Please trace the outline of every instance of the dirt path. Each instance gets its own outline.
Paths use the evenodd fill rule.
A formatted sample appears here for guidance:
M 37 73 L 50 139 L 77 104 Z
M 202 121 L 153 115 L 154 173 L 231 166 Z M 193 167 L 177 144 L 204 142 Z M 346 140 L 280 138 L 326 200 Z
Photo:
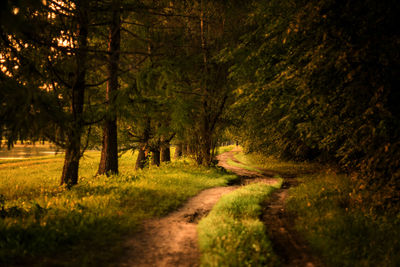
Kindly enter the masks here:
M 191 199 L 180 209 L 163 218 L 150 220 L 144 223 L 143 229 L 126 243 L 126 257 L 121 261 L 120 266 L 198 266 L 200 255 L 197 243 L 197 234 L 196 227 L 199 219 L 206 215 L 223 195 L 237 189 L 239 185 L 223 187 L 218 187 L 205 190 Z M 287 188 L 295 184 L 295 180 L 291 179 L 284 183 L 284 188 L 276 191 L 265 205 L 263 218 L 268 230 L 268 234 L 273 241 L 276 252 L 281 258 L 284 266 L 322 266 L 310 254 L 303 242 L 293 228 L 293 215 L 286 212 L 284 206 L 287 195 Z M 276 179 L 272 178 L 276 173 L 267 171 L 262 174 L 226 164 L 229 159 L 235 160 L 234 154 L 238 149 L 218 155 L 219 165 L 235 173 L 241 177 L 240 185 L 256 182 L 262 182 L 270 184 L 275 183 Z
M 244 185 L 250 183 L 261 182 L 269 184 L 273 184 L 277 182 L 277 179 L 272 177 L 274 177 L 276 173 L 274 173 L 262 170 L 263 173 L 248 170 L 235 166 L 228 165 L 228 161 L 229 159 L 236 162 L 241 163 L 234 156 L 235 153 L 241 151 L 240 148 L 234 148 L 233 150 L 224 153 L 216 157 L 219 161 L 218 165 L 232 172 L 233 172 L 241 178 L 240 184 Z
M 123 266 L 198 266 L 200 254 L 198 250 L 196 226 L 199 219 L 209 212 L 222 195 L 232 191 L 239 186 L 230 186 L 228 187 L 218 187 L 205 190 L 187 202 L 184 207 L 166 217 L 147 221 L 144 225 L 144 229 L 126 244 L 129 249 L 127 256 L 120 265 Z
M 223 195 L 237 189 L 239 185 L 212 188 L 203 191 L 199 194 L 191 199 L 180 209 L 164 218 L 149 220 L 144 223 L 143 229 L 126 243 L 127 254 L 120 264 L 120 266 L 198 266 L 200 255 L 197 243 L 197 233 L 196 228 L 198 220 L 206 215 Z M 241 184 L 246 184 L 250 182 L 262 181 L 268 183 L 273 183 L 277 179 L 263 177 L 258 173 L 227 165 L 227 160 L 233 157 L 233 152 L 228 152 L 219 156 L 219 165 L 238 174 L 241 178 Z

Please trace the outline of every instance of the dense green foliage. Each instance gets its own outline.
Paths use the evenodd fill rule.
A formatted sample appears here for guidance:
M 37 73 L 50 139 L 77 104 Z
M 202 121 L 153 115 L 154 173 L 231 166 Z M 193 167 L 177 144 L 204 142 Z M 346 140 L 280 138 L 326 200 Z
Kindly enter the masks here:
M 322 256 L 323 261 L 330 266 L 398 266 L 400 262 L 399 250 L 400 246 L 398 238 L 400 234 L 400 218 L 398 214 L 393 217 L 379 216 L 368 216 L 362 210 L 352 207 L 351 203 L 355 192 L 349 181 L 349 177 L 338 175 L 331 171 L 302 177 L 303 183 L 297 187 L 290 189 L 290 198 L 288 204 L 290 210 L 297 213 L 298 217 L 296 222 L 297 228 L 307 239 L 315 251 Z
M 282 180 L 281 180 L 272 186 L 262 183 L 251 184 L 236 190 L 233 192 L 223 196 L 213 208 L 209 215 L 201 220 L 198 226 L 200 249 L 202 253 L 201 266 L 277 266 L 278 260 L 272 249 L 271 243 L 265 233 L 265 226 L 259 219 L 261 212 L 261 204 L 275 188 L 280 188 Z
M 214 169 L 197 167 L 187 160 L 176 161 L 159 168 L 153 168 L 141 171 L 134 171 L 132 165 L 133 155 L 127 152 L 120 160 L 121 174 L 112 176 L 92 176 L 96 172 L 100 152 L 89 152 L 82 161 L 80 175 L 81 183 L 70 190 L 57 186 L 58 172 L 62 164 L 62 156 L 30 159 L 18 162 L 0 163 L 0 252 L 0 265 L 31 264 L 39 260 L 41 264 L 66 266 L 107 265 L 121 257 L 123 238 L 128 234 L 138 231 L 143 219 L 164 215 L 180 206 L 183 202 L 203 189 L 215 186 L 225 185 L 237 177 Z
M 236 107 L 238 115 L 244 114 L 237 132 L 247 150 L 278 155 L 284 159 L 305 160 L 317 159 L 323 162 L 338 163 L 343 170 L 357 172 L 357 181 L 360 194 L 379 210 L 382 207 L 400 206 L 400 182 L 399 173 L 400 161 L 400 110 L 398 104 L 400 97 L 398 87 L 400 58 L 398 46 L 400 38 L 396 21 L 400 6 L 397 1 L 333 1 L 327 0 L 315 2 L 292 0 L 288 1 L 256 1 L 253 12 L 248 17 L 249 33 L 243 36 L 243 43 L 224 57 L 235 57 L 239 62 L 232 70 L 231 77 L 240 82 Z

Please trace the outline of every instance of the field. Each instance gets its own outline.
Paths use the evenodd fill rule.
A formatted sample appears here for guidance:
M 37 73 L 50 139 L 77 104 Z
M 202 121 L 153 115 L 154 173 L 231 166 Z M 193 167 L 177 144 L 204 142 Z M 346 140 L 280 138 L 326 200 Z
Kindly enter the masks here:
M 184 159 L 163 165 L 159 168 L 152 167 L 142 171 L 134 171 L 135 156 L 128 152 L 120 157 L 120 175 L 112 176 L 94 176 L 97 170 L 99 159 L 99 152 L 88 152 L 81 161 L 79 184 L 70 190 L 58 185 L 63 162 L 62 155 L 15 161 L 0 161 L 0 194 L 1 199 L 0 242 L 0 263 L 8 265 L 32 263 L 66 265 L 109 265 L 117 260 L 122 251 L 124 237 L 140 230 L 142 219 L 162 216 L 182 205 L 183 202 L 203 189 L 226 184 L 237 177 L 218 169 L 210 169 L 194 166 L 190 160 Z
M 134 170 L 136 155 L 127 152 L 120 157 L 120 174 L 109 177 L 96 175 L 99 159 L 99 152 L 88 151 L 81 161 L 79 184 L 70 190 L 58 185 L 64 160 L 62 155 L 40 157 L 21 160 L 0 160 L 0 265 L 91 266 L 116 266 L 124 251 L 124 241 L 142 229 L 143 220 L 163 216 L 180 207 L 189 198 L 204 189 L 232 183 L 238 177 L 218 168 L 197 167 L 190 159 L 183 158 L 161 166 L 138 171 Z M 298 231 L 309 243 L 313 253 L 329 266 L 397 266 L 400 262 L 399 250 L 400 217 L 370 213 L 354 203 L 353 186 L 349 177 L 325 166 L 306 163 L 285 162 L 252 154 L 235 153 L 229 164 L 259 172 L 270 171 L 282 177 L 297 177 L 300 184 L 289 189 L 287 209 L 296 215 L 295 226 Z M 271 192 L 272 187 L 254 184 L 244 187 L 223 197 L 208 215 L 199 223 L 199 244 L 203 253 L 202 262 L 204 266 L 217 266 L 228 260 L 234 265 L 259 264 L 280 265 L 265 231 L 265 227 L 259 220 L 260 205 Z M 221 153 L 233 148 L 221 148 Z

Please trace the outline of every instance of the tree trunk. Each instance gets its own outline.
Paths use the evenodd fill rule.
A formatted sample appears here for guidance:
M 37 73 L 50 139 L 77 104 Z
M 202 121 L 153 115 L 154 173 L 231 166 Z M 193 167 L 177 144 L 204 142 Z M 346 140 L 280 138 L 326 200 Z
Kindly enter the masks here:
M 160 164 L 160 149 L 158 148 L 151 150 L 152 154 L 152 159 L 151 164 L 154 165 L 159 166 Z
M 171 144 L 167 143 L 163 145 L 161 149 L 161 162 L 169 162 L 171 161 L 170 150 L 170 145 Z
M 141 142 L 142 142 L 140 146 L 138 157 L 136 162 L 135 169 L 143 169 L 145 166 L 147 162 L 148 158 L 148 142 L 150 138 L 151 124 L 150 118 L 147 118 L 145 128 L 143 132 L 143 138 Z
M 210 166 L 211 164 L 211 138 L 208 136 L 206 136 L 206 139 L 202 147 L 203 165 L 206 166 Z
M 198 160 L 198 164 L 204 165 L 205 166 L 209 166 L 211 163 L 211 156 L 210 152 L 212 143 L 212 130 L 210 127 L 209 115 L 208 117 L 207 114 L 208 110 L 205 108 L 208 106 L 206 100 L 204 100 L 203 107 L 204 107 L 203 112 L 202 125 L 202 129 L 200 132 L 199 149 L 199 153 L 198 157 L 202 159 Z
M 66 149 L 65 153 L 65 157 L 62 175 L 61 180 L 61 185 L 66 184 L 69 189 L 72 186 L 77 184 L 78 180 L 79 161 L 80 159 L 80 141 L 79 143 L 71 146 Z
M 183 145 L 182 143 L 182 156 L 188 156 L 189 152 L 188 154 L 188 145 L 184 143 Z
M 135 167 L 136 171 L 138 169 L 143 169 L 145 166 L 148 159 L 148 154 L 147 156 L 146 149 L 143 147 L 139 149 L 138 157 L 137 158 Z
M 105 125 L 103 129 L 103 143 L 100 162 L 98 172 L 98 174 L 105 174 L 108 176 L 111 174 L 118 174 L 118 156 L 117 133 L 117 125 L 115 120 L 106 120 Z
M 203 115 L 202 113 L 203 119 L 203 127 L 200 138 L 200 147 L 197 156 L 197 163 L 200 165 L 204 165 L 209 166 L 210 160 L 209 161 L 210 155 L 210 150 L 211 144 L 209 136 L 209 116 L 207 116 L 209 111 L 209 104 L 206 96 L 208 95 L 207 91 L 207 87 L 206 83 L 202 83 L 203 97 Z M 205 30 L 204 7 L 204 0 L 201 1 L 200 20 L 200 24 L 201 32 L 200 30 L 201 38 L 201 46 L 203 54 L 203 59 L 204 77 L 207 77 L 208 72 L 207 51 L 207 46 Z
M 192 155 L 192 152 L 193 154 L 192 148 L 190 144 L 187 144 L 186 147 L 186 156 Z
M 63 171 L 61 179 L 61 184 L 67 184 L 68 187 L 77 184 L 78 180 L 79 161 L 81 156 L 80 146 L 81 148 L 81 137 L 84 126 L 83 116 L 85 85 L 86 81 L 87 55 L 88 22 L 87 11 L 87 6 L 81 6 L 87 4 L 84 0 L 83 2 L 77 2 L 76 6 L 78 19 L 77 28 L 77 49 L 75 54 L 76 66 L 75 80 L 74 80 L 72 85 L 71 116 L 71 124 L 67 138 L 67 146 L 64 163 Z
M 107 176 L 113 173 L 118 173 L 118 152 L 117 129 L 117 124 L 115 108 L 115 99 L 118 88 L 118 71 L 120 48 L 120 30 L 121 26 L 120 13 L 120 0 L 112 0 L 113 13 L 109 31 L 109 39 L 108 50 L 109 54 L 108 71 L 109 79 L 107 83 L 106 96 L 107 114 L 103 130 L 103 144 L 100 163 L 99 165 L 98 174 L 107 174 Z
M 182 143 L 178 143 L 175 147 L 175 149 L 174 158 L 176 159 L 182 156 L 183 145 Z

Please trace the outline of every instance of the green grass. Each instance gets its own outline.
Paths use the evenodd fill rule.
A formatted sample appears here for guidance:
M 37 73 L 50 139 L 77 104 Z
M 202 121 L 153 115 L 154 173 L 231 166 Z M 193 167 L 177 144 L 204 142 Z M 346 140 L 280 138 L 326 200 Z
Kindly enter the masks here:
M 324 262 L 331 266 L 400 266 L 400 214 L 395 218 L 382 215 L 372 214 L 367 210 L 362 210 L 355 202 L 359 201 L 354 193 L 350 177 L 343 175 L 338 175 L 332 172 L 320 174 L 304 176 L 302 184 L 297 187 L 290 189 L 290 198 L 288 204 L 289 209 L 296 212 L 298 216 L 296 223 L 298 230 L 303 233 L 315 251 L 321 255 Z
M 214 207 L 208 216 L 202 219 L 198 225 L 199 241 L 200 249 L 202 254 L 201 261 L 201 266 L 277 266 L 278 260 L 272 249 L 271 244 L 265 233 L 265 225 L 258 219 L 262 211 L 260 205 L 274 189 L 281 187 L 282 179 L 276 185 L 270 186 L 262 183 L 252 184 L 238 189 L 233 192 L 223 196 Z
M 0 265 L 12 265 L 25 264 L 69 266 L 105 266 L 116 262 L 122 252 L 123 241 L 126 236 L 140 230 L 142 221 L 147 218 L 162 216 L 179 207 L 190 197 L 207 188 L 225 185 L 237 177 L 222 171 L 194 166 L 191 162 L 185 159 L 166 164 L 158 168 L 154 167 L 141 171 L 134 171 L 135 155 L 126 152 L 120 159 L 120 174 L 108 178 L 104 176 L 93 176 L 97 170 L 100 152 L 88 152 L 85 157 L 81 160 L 78 185 L 69 190 L 59 185 L 63 162 L 61 155 L 51 158 L 31 159 L 20 162 L 2 163 L 0 169 Z
M 289 176 L 290 177 L 309 173 L 313 173 L 319 170 L 320 166 L 317 164 L 315 164 L 304 162 L 283 161 L 276 158 L 272 156 L 266 157 L 260 154 L 254 153 L 247 154 L 241 153 L 236 153 L 235 156 L 236 159 L 241 162 L 245 165 L 250 166 L 259 170 L 266 171 L 271 171 L 276 173 L 283 177 Z
M 247 165 L 240 163 L 237 162 L 232 160 L 233 159 L 228 159 L 227 161 L 228 165 L 229 165 L 242 168 L 247 170 L 257 172 L 261 174 L 262 172 L 262 171 L 255 167 L 253 167 L 249 165 Z
M 228 146 L 222 146 L 217 148 L 217 152 L 216 153 L 217 155 L 230 151 L 235 148 L 235 145 L 230 145 Z
M 278 177 L 292 177 L 303 174 L 307 173 L 311 173 L 315 172 L 319 170 L 319 165 L 310 163 L 298 162 L 285 162 L 277 159 L 273 157 L 265 157 L 259 154 L 254 153 L 246 154 L 242 152 L 235 152 L 234 157 L 239 163 L 231 159 L 230 158 L 227 162 L 229 165 L 239 167 L 250 171 L 254 171 L 259 173 L 270 172 L 274 173 Z

